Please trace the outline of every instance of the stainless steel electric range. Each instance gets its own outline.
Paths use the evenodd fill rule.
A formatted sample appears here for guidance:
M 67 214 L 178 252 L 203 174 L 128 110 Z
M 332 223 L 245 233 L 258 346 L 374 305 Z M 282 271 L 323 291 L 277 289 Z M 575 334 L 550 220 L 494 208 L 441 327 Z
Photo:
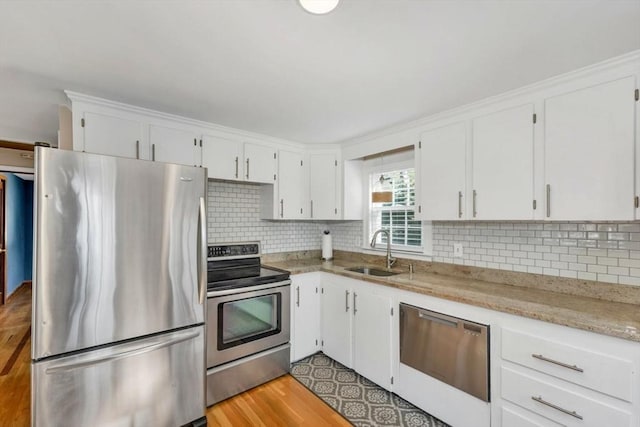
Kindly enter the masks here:
M 207 355 L 207 406 L 211 405 L 289 372 L 290 368 L 290 285 L 289 272 L 262 266 L 260 260 L 260 244 L 256 242 L 221 244 L 208 247 Z

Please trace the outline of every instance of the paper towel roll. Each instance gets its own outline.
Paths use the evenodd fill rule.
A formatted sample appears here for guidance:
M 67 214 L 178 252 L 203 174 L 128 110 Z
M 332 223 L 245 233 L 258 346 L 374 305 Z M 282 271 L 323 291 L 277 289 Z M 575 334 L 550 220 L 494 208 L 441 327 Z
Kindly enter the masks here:
M 330 235 L 328 231 L 325 231 L 322 237 L 322 259 L 325 260 L 332 260 L 333 258 L 332 239 L 331 233 Z

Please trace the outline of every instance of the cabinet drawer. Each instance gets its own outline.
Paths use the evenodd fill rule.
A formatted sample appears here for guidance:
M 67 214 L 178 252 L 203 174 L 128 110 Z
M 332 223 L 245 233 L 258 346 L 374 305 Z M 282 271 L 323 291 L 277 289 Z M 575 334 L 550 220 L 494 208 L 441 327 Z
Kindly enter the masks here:
M 634 367 L 632 361 L 580 348 L 503 328 L 502 333 L 502 358 L 588 388 L 630 402 L 632 401 L 632 388 L 635 376 Z
M 549 421 L 539 422 L 541 421 L 534 421 L 532 416 L 523 415 L 518 411 L 508 408 L 502 407 L 502 427 L 558 427 L 559 424 Z M 526 412 L 524 410 L 520 410 L 523 412 Z
M 577 426 L 589 426 L 598 427 L 607 426 L 630 427 L 633 419 L 631 414 L 598 401 L 531 376 L 502 367 L 502 398 L 568 427 Z

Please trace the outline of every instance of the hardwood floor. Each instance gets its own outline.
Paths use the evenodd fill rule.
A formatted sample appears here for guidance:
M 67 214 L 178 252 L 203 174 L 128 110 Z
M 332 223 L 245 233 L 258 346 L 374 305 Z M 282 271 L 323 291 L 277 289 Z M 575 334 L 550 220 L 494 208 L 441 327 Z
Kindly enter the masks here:
M 0 307 L 0 425 L 10 427 L 30 426 L 30 354 L 31 342 L 30 337 L 31 315 L 31 288 L 27 286 L 22 286 L 13 293 L 5 305 Z
M 352 425 L 292 377 L 287 375 L 215 405 L 207 410 L 207 418 L 209 426 L 346 426 Z M 30 425 L 30 364 L 31 288 L 23 285 L 11 297 L 7 304 L 0 307 L 0 426 L 13 427 L 25 427 Z

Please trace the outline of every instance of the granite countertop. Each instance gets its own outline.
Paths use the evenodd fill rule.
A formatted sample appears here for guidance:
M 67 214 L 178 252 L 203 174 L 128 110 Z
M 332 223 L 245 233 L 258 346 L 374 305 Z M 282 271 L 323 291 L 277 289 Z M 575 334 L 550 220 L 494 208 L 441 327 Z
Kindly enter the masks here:
M 640 342 L 640 305 L 611 301 L 579 295 L 574 295 L 529 287 L 517 286 L 469 278 L 456 277 L 420 271 L 409 275 L 406 268 L 399 274 L 387 277 L 378 277 L 347 271 L 347 268 L 365 265 L 361 262 L 350 260 L 338 260 L 323 262 L 317 259 L 295 259 L 266 262 L 271 266 L 287 270 L 294 274 L 318 271 L 327 272 L 382 285 L 512 314 L 629 340 Z

